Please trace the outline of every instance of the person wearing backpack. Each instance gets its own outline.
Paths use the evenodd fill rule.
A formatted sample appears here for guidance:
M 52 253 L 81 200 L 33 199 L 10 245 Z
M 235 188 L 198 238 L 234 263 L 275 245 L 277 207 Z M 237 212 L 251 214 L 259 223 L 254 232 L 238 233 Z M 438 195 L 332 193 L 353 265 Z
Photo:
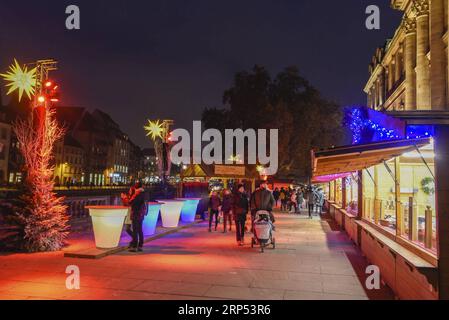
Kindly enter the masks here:
M 130 251 L 131 252 L 143 251 L 144 238 L 143 231 L 143 223 L 144 219 L 147 214 L 147 206 L 145 196 L 145 191 L 142 186 L 142 182 L 137 182 L 135 186 L 135 190 L 134 194 L 129 201 L 131 208 L 132 232 L 133 233 Z

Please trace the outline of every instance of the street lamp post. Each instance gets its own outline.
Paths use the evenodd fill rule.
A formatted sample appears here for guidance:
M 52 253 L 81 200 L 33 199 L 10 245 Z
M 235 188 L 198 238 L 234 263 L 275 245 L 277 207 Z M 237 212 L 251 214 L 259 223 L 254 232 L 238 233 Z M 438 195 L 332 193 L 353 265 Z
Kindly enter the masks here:
M 148 120 L 148 125 L 144 127 L 147 132 L 147 136 L 148 136 L 153 140 L 155 148 L 156 154 L 159 160 L 159 168 L 161 175 L 162 182 L 164 193 L 167 197 L 168 193 L 168 176 L 170 173 L 171 165 L 169 145 L 170 143 L 170 127 L 173 126 L 174 122 L 173 120 L 153 121 Z

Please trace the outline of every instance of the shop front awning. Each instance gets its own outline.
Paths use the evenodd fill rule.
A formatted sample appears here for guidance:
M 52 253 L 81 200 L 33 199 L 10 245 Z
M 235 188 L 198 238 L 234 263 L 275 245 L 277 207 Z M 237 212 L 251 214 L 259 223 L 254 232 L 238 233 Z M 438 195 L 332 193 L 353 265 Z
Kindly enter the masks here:
M 393 141 L 385 141 L 361 145 L 356 145 L 332 148 L 332 149 L 317 151 L 312 150 L 312 158 L 313 182 L 322 182 L 331 181 L 343 176 L 362 170 L 392 159 L 401 155 L 415 150 L 431 143 L 431 138 L 425 138 L 423 139 L 397 140 Z

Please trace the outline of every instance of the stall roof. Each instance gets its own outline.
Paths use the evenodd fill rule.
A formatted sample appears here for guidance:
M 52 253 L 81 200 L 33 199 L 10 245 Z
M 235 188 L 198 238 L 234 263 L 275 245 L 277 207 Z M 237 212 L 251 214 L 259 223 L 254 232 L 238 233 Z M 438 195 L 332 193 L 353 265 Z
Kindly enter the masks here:
M 379 142 L 361 145 L 356 145 L 340 147 L 319 151 L 312 150 L 313 181 L 324 181 L 326 176 L 332 177 L 333 176 L 354 172 L 368 168 L 408 152 L 415 150 L 416 147 L 421 147 L 431 143 L 431 138 L 420 139 L 400 140 Z M 330 178 L 328 181 L 335 180 Z
M 191 164 L 181 173 L 182 177 L 187 178 L 227 178 L 258 179 L 260 178 L 259 174 L 255 165 L 217 165 L 195 164 Z

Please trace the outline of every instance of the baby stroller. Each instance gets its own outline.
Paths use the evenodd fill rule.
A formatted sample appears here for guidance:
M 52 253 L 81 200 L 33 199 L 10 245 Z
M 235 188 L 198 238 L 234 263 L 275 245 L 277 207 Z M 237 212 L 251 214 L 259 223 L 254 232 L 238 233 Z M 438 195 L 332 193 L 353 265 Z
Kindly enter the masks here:
M 253 236 L 251 242 L 251 246 L 253 249 L 255 245 L 260 245 L 261 251 L 263 253 L 266 246 L 272 245 L 273 249 L 275 249 L 275 238 L 273 235 L 273 231 L 274 227 L 272 221 L 271 223 L 270 215 L 268 211 L 257 211 L 254 221 L 253 228 Z

